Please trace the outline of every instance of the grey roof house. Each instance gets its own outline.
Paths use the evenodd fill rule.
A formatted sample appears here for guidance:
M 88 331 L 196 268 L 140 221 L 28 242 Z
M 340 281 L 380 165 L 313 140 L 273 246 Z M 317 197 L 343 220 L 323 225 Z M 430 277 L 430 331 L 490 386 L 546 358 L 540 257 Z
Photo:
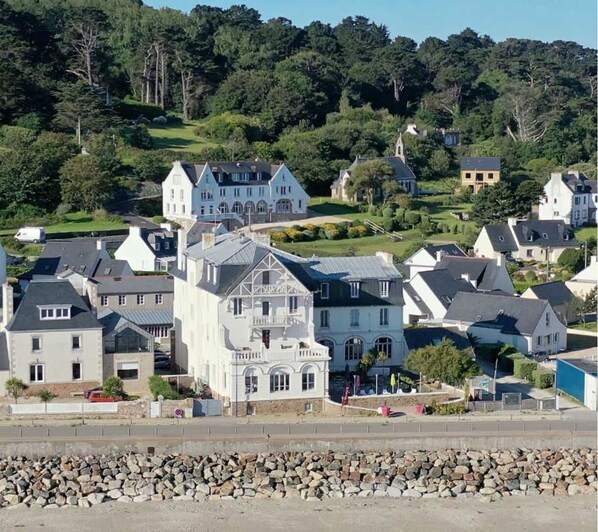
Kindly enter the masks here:
M 523 353 L 555 353 L 566 347 L 566 327 L 561 321 L 548 301 L 506 296 L 489 293 L 467 293 L 459 292 L 454 298 L 444 318 L 443 323 L 450 326 L 458 326 L 461 331 L 471 333 L 478 337 L 481 343 L 501 343 L 513 345 Z
M 563 322 L 567 324 L 578 321 L 579 317 L 575 309 L 574 302 L 574 295 L 563 281 L 554 281 L 550 282 L 531 286 L 521 295 L 522 298 L 539 299 L 549 301 L 554 310 Z

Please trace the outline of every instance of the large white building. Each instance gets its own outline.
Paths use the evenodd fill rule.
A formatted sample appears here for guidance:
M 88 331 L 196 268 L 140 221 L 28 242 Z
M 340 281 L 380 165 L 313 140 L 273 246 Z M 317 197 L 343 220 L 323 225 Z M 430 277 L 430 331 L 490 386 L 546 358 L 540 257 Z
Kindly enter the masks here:
M 539 220 L 562 220 L 573 227 L 577 227 L 586 223 L 596 223 L 596 212 L 598 201 L 597 181 L 588 179 L 584 174 L 577 171 L 570 171 L 566 174 L 552 173 L 550 179 L 544 188 L 545 197 L 541 201 L 539 207 Z
M 285 164 L 274 165 L 263 161 L 252 161 L 192 163 L 176 161 L 162 185 L 163 191 L 163 214 L 166 218 L 179 221 L 193 219 L 207 221 L 235 219 L 243 224 L 301 219 L 306 217 L 309 197 L 297 180 Z
M 270 247 L 268 235 L 204 235 L 202 242 L 187 247 L 181 230 L 177 270 L 173 271 L 175 277 L 175 295 L 174 314 L 177 364 L 199 381 L 209 384 L 212 392 L 230 406 L 232 415 L 258 412 L 318 410 L 328 392 L 328 371 L 356 367 L 364 353 L 373 347 L 390 355 L 388 364 L 400 364 L 404 358 L 402 278 L 392 263 L 392 255 L 383 253 L 370 257 L 313 258 L 303 259 Z

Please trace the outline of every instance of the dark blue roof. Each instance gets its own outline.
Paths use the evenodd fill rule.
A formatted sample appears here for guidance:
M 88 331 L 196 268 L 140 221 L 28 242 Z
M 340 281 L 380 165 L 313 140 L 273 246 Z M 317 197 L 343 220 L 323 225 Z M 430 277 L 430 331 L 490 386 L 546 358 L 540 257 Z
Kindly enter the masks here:
M 470 171 L 482 170 L 483 171 L 501 171 L 501 159 L 497 157 L 467 157 L 461 159 L 461 170 Z

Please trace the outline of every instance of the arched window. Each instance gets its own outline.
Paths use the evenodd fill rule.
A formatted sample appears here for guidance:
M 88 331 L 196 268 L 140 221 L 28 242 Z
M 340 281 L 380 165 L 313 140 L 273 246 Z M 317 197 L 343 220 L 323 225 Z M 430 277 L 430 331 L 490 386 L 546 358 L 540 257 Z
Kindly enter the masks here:
M 279 213 L 289 213 L 292 211 L 291 202 L 289 199 L 281 199 L 277 201 L 276 206 L 276 212 Z
M 328 339 L 320 339 L 322 340 L 317 340 L 318 343 L 328 348 L 328 353 L 332 361 L 334 354 L 334 342 Z
M 239 202 L 235 202 L 232 207 L 232 212 L 238 214 L 242 214 L 244 209 L 242 204 Z
M 245 205 L 245 213 L 254 213 L 255 211 L 255 206 L 253 202 L 252 201 L 248 201 Z
M 285 370 L 281 369 L 276 369 L 271 372 L 270 377 L 270 392 L 280 392 L 289 391 L 290 387 L 290 375 Z
M 375 340 L 375 349 L 377 353 L 382 352 L 386 354 L 389 359 L 392 355 L 392 339 L 388 337 L 381 337 Z
M 218 210 L 220 214 L 228 213 L 228 207 L 227 203 L 223 202 L 221 202 L 218 207 Z
M 349 338 L 345 343 L 345 360 L 361 360 L 363 353 L 363 341 L 359 338 Z
M 309 391 L 315 389 L 315 371 L 314 367 L 310 366 L 305 366 L 302 371 L 302 391 Z
M 268 211 L 268 207 L 267 203 L 263 200 L 260 200 L 257 204 L 257 213 L 262 214 L 267 213 Z
M 258 374 L 255 368 L 248 368 L 244 371 L 244 375 L 245 393 L 248 395 L 258 392 Z

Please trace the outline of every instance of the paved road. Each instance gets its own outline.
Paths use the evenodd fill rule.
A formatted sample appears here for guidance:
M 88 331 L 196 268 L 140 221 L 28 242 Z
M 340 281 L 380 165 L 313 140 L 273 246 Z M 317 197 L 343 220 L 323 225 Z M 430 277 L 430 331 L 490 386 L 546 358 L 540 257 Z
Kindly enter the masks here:
M 325 424 L 321 423 L 238 423 L 233 420 L 229 423 L 213 423 L 204 419 L 192 424 L 176 425 L 92 425 L 72 426 L 64 425 L 42 426 L 12 426 L 0 427 L 0 442 L 7 441 L 14 443 L 30 441 L 100 440 L 125 439 L 137 440 L 141 438 L 199 440 L 212 440 L 291 439 L 295 438 L 310 439 L 326 437 L 337 439 L 377 438 L 425 435 L 454 436 L 468 435 L 559 434 L 570 434 L 595 433 L 597 429 L 597 421 L 591 420 L 480 421 L 422 422 L 354 423 Z

